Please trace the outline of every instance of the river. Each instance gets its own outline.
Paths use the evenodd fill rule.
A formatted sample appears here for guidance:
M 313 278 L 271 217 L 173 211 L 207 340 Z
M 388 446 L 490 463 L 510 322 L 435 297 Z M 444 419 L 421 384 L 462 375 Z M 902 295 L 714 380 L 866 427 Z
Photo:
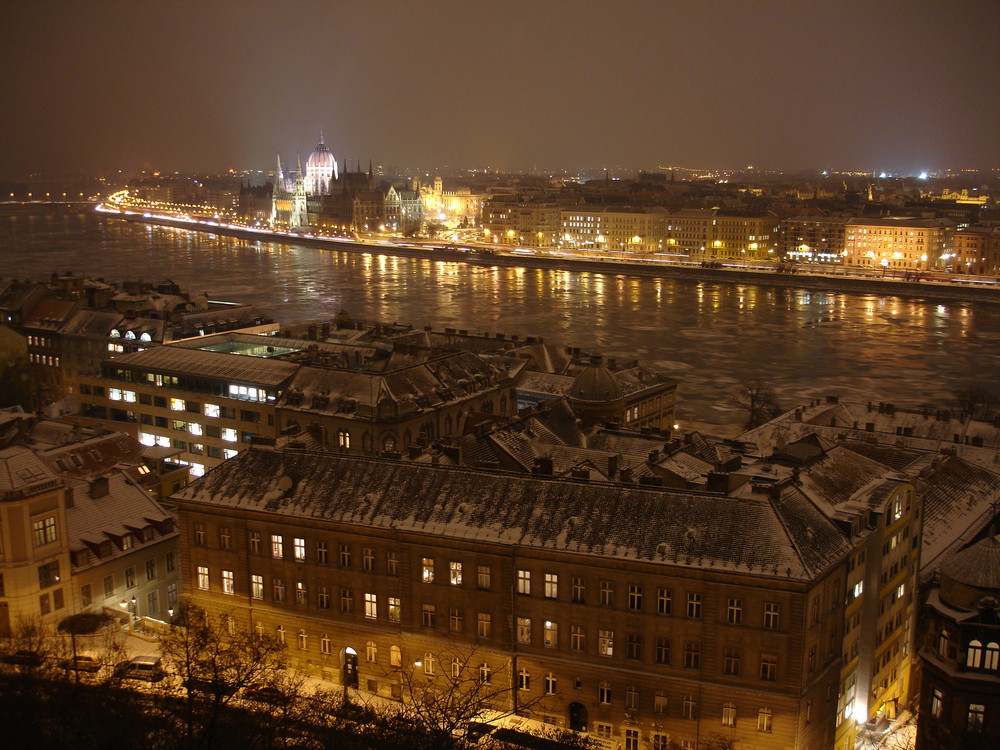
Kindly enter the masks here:
M 868 294 L 799 291 L 745 285 L 631 277 L 572 271 L 477 267 L 464 264 L 314 249 L 290 244 L 248 241 L 179 229 L 131 223 L 90 213 L 41 210 L 36 214 L 0 215 L 0 276 L 43 279 L 53 271 L 120 279 L 173 280 L 190 292 L 255 304 L 284 324 L 328 318 L 343 309 L 355 317 L 485 332 L 543 336 L 546 341 L 601 352 L 608 356 L 634 358 L 678 381 L 678 414 L 680 423 L 724 436 L 738 433 L 740 415 L 727 401 L 747 379 L 760 378 L 773 386 L 785 408 L 833 393 L 848 401 L 891 401 L 900 406 L 947 403 L 955 391 L 973 385 L 997 390 L 1000 382 L 1000 305 L 985 303 L 943 303 Z

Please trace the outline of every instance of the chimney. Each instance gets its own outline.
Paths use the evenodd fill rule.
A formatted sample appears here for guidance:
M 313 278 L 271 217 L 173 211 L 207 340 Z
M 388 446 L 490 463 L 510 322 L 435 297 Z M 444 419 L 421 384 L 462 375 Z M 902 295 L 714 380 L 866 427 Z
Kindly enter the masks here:
M 553 462 L 551 457 L 537 457 L 535 459 L 531 474 L 551 476 L 553 473 Z
M 109 481 L 107 477 L 98 477 L 91 482 L 89 489 L 89 496 L 94 500 L 106 497 L 109 495 Z
M 618 454 L 608 456 L 608 469 L 607 476 L 613 480 L 618 470 L 619 458 L 620 458 Z

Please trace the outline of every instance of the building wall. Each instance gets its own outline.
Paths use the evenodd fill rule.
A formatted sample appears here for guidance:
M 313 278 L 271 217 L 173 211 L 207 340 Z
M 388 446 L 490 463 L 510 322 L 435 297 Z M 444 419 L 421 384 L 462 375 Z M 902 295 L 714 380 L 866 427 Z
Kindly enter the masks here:
M 927 220 L 876 220 L 852 219 L 847 223 L 845 239 L 845 261 L 852 265 L 908 271 L 915 271 L 951 267 L 950 257 L 953 250 L 953 227 L 950 223 Z
M 728 734 L 745 748 L 830 748 L 833 732 L 843 572 L 838 568 L 816 584 L 725 570 L 678 567 L 404 533 L 353 525 L 193 505 L 180 500 L 184 584 L 194 603 L 262 632 L 282 634 L 298 667 L 315 676 L 341 681 L 348 647 L 359 655 L 360 687 L 391 695 L 398 675 L 388 660 L 393 645 L 407 664 L 461 651 L 473 666 L 486 661 L 509 679 L 526 671 L 531 687 L 513 692 L 534 714 L 568 727 L 571 704 L 580 703 L 587 711 L 587 729 L 621 740 L 628 729 L 652 744 L 655 735 L 698 742 L 715 733 Z M 723 705 L 735 706 L 735 727 L 723 725 Z M 726 675 L 726 655 L 739 657 L 739 674 Z M 398 622 L 389 617 L 389 597 L 399 598 Z M 341 594 L 351 591 L 352 612 L 341 612 Z M 232 571 L 233 594 L 223 593 L 224 571 Z M 490 614 L 491 632 L 479 631 L 480 614 Z M 489 585 L 480 587 L 479 566 L 489 567 Z M 366 593 L 375 597 L 374 617 L 366 616 Z M 272 534 L 281 539 L 281 558 L 272 555 Z M 821 601 L 815 621 L 806 619 L 815 599 Z M 770 712 L 770 725 L 758 727 L 762 709 Z M 275 601 L 275 580 L 281 581 L 284 601 Z M 252 575 L 260 576 L 260 598 L 255 598 Z M 428 581 L 424 561 L 433 560 L 433 581 Z M 685 700 L 696 707 L 693 718 L 685 718 Z M 776 605 L 776 619 L 766 619 L 765 606 Z M 376 646 L 376 661 L 367 661 L 369 642 Z M 546 676 L 554 680 L 553 695 L 545 695 Z M 208 588 L 199 588 L 199 572 L 207 572 Z M 296 538 L 303 540 L 301 559 L 296 559 Z M 461 583 L 456 579 L 453 563 L 461 563 Z M 610 648 L 601 649 L 602 635 L 611 637 Z M 433 621 L 425 618 L 425 607 L 434 607 Z M 576 627 L 583 629 L 582 643 L 573 638 Z M 300 583 L 304 592 L 300 603 L 295 594 Z M 520 571 L 531 575 L 528 588 Z M 581 597 L 574 578 L 584 583 Z M 325 563 L 319 550 L 326 543 Z

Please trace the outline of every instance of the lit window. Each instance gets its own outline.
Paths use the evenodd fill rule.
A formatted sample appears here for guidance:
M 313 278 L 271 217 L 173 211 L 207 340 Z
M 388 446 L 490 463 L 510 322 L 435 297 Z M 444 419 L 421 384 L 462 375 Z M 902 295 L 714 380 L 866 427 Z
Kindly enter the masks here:
M 462 563 L 453 561 L 449 563 L 450 584 L 460 586 L 462 583 Z
M 296 560 L 305 560 L 306 556 L 306 544 L 304 538 L 294 538 L 293 549 L 294 547 L 294 556 Z
M 725 703 L 723 707 L 722 720 L 722 726 L 734 727 L 736 722 L 736 708 L 734 703 Z
M 185 407 L 185 403 L 184 399 L 176 398 L 172 397 L 169 402 L 170 410 L 177 411 L 184 411 Z
M 558 598 L 558 575 L 554 573 L 546 573 L 544 577 L 544 597 L 552 599 Z
M 558 647 L 558 625 L 555 621 L 544 621 L 543 638 L 544 647 L 553 648 Z
M 221 431 L 221 436 L 222 440 L 229 442 L 236 442 L 238 438 L 238 434 L 236 429 L 232 428 L 223 428 Z
M 202 590 L 209 590 L 209 569 L 205 566 L 197 566 L 197 587 Z
M 234 575 L 234 571 L 222 570 L 222 581 L 223 585 L 222 589 L 224 594 L 232 595 L 235 594 Z
M 264 589 L 263 576 L 255 574 L 251 576 L 251 594 L 253 599 L 263 599 L 264 595 Z
M 599 632 L 599 638 L 598 653 L 602 656 L 613 656 L 614 640 L 614 634 L 613 630 L 607 630 L 601 629 Z
M 531 576 L 530 571 L 521 569 L 517 570 L 517 593 L 525 595 L 530 595 L 531 583 Z
M 219 417 L 220 413 L 220 406 L 215 404 L 206 403 L 204 406 L 204 415 L 208 417 Z
M 432 583 L 434 580 L 434 558 L 422 558 L 422 581 L 426 583 Z
M 400 622 L 401 618 L 401 600 L 397 597 L 388 597 L 388 620 L 391 622 Z
M 771 733 L 772 729 L 772 711 L 767 708 L 760 708 L 758 716 L 757 732 Z
M 377 595 L 374 593 L 365 593 L 365 617 L 368 619 L 377 619 Z
M 531 642 L 531 619 L 527 617 L 517 617 L 517 636 L 518 642 L 527 644 Z

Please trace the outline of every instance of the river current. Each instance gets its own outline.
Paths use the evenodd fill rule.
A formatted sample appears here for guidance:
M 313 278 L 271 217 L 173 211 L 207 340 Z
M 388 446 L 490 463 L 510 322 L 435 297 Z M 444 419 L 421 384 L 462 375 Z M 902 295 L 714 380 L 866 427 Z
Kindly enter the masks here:
M 831 394 L 853 401 L 890 401 L 900 406 L 947 405 L 956 390 L 979 385 L 1000 392 L 1000 305 L 985 303 L 943 303 L 868 294 L 784 290 L 758 286 L 630 277 L 583 272 L 469 266 L 459 263 L 324 250 L 132 223 L 90 213 L 43 211 L 35 215 L 0 215 L 0 276 L 41 279 L 58 270 L 109 279 L 173 280 L 192 293 L 255 304 L 284 324 L 329 318 L 342 309 L 359 318 L 495 333 L 542 336 L 548 342 L 634 359 L 678 381 L 678 417 L 681 424 L 725 436 L 738 433 L 741 416 L 728 402 L 743 382 L 757 377 L 772 386 L 785 408 Z

